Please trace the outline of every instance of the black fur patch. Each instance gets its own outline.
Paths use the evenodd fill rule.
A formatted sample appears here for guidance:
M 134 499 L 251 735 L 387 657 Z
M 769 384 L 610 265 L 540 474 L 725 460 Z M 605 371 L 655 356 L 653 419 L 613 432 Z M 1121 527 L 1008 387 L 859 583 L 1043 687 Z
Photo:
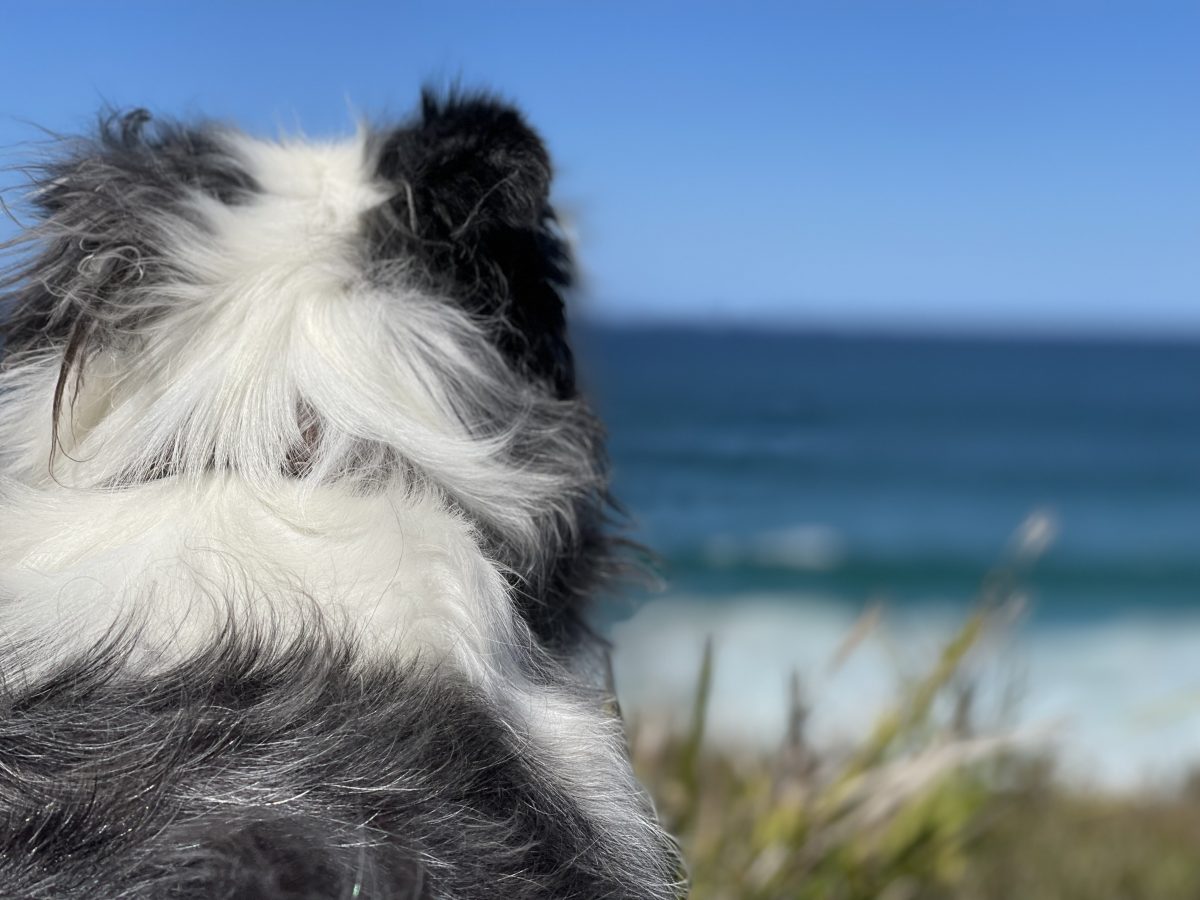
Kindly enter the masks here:
M 466 309 L 492 326 L 498 346 L 514 366 L 545 382 L 560 399 L 575 395 L 575 366 L 567 343 L 562 293 L 573 281 L 570 258 L 549 202 L 551 164 L 542 140 L 515 109 L 486 95 L 451 95 L 443 100 L 426 90 L 419 119 L 381 137 L 376 171 L 398 189 L 390 202 L 367 226 L 374 258 L 414 257 L 421 261 L 429 278 L 460 301 Z

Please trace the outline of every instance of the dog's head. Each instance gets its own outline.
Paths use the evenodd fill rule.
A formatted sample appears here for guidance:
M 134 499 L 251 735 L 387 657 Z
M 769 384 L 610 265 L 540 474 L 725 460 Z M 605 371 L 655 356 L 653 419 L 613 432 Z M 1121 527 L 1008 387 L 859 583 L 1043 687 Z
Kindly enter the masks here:
M 571 259 L 550 203 L 551 166 L 543 142 L 514 109 L 485 95 L 426 96 L 413 120 L 337 142 L 263 141 L 222 126 L 160 123 L 139 112 L 104 117 L 93 137 L 63 141 L 38 171 L 31 200 L 36 221 L 9 249 L 0 416 L 0 731 L 12 754 L 0 774 L 0 881 L 22 896 L 228 897 L 674 897 L 678 890 L 672 849 L 640 797 L 604 696 L 579 675 L 592 656 L 584 609 L 614 564 L 602 430 L 578 392 L 563 316 Z
M 354 139 L 330 143 L 258 140 L 216 124 L 186 126 L 154 121 L 144 112 L 104 116 L 95 137 L 68 142 L 40 170 L 32 200 L 40 221 L 22 237 L 28 248 L 10 274 L 5 339 L 7 400 L 0 412 L 0 449 L 6 474 L 26 482 L 112 488 L 227 471 L 258 487 L 292 479 L 311 485 L 344 484 L 363 494 L 404 482 L 436 490 L 471 521 L 509 575 L 522 612 L 536 635 L 553 649 L 569 649 L 582 633 L 583 600 L 613 565 L 606 532 L 606 472 L 601 429 L 578 394 L 564 319 L 564 294 L 573 280 L 570 253 L 550 203 L 551 167 L 543 142 L 516 110 L 486 95 L 437 96 L 427 92 L 414 119 L 393 128 L 362 127 Z

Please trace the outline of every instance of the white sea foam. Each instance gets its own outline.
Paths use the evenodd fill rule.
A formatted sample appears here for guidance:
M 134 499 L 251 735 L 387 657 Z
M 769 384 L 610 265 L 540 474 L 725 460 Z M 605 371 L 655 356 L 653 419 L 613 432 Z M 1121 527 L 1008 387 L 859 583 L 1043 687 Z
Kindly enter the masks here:
M 963 623 L 963 611 L 924 608 L 887 610 L 882 622 L 845 654 L 848 637 L 864 633 L 862 616 L 844 604 L 820 597 L 747 596 L 716 601 L 674 596 L 652 602 L 615 630 L 615 673 L 626 712 L 683 716 L 693 696 L 705 638 L 714 636 L 716 664 L 708 723 L 712 741 L 770 746 L 782 739 L 787 711 L 787 686 L 793 671 L 799 674 L 812 710 L 808 735 L 821 747 L 859 739 L 894 698 L 904 679 L 929 670 L 946 639 Z M 980 684 L 981 726 L 994 723 L 1023 735 L 1031 747 L 1053 750 L 1063 779 L 1115 789 L 1167 784 L 1200 764 L 1200 615 L 1160 616 L 1132 614 L 1123 618 L 1055 625 L 1026 620 L 988 639 L 968 661 Z
M 824 524 L 806 523 L 783 529 L 765 532 L 748 541 L 725 535 L 718 535 L 708 541 L 705 548 L 706 561 L 718 567 L 724 567 L 750 563 L 806 571 L 826 571 L 832 569 L 844 560 L 846 555 L 846 541 L 836 529 Z

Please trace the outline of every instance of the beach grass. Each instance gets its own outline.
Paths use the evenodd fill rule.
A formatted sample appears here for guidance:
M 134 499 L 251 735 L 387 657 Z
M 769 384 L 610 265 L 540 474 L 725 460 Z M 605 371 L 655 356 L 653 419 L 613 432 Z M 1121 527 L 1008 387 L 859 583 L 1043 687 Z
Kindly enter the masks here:
M 695 900 L 1166 900 L 1200 898 L 1200 779 L 1176 791 L 1120 795 L 1067 786 L 1087 780 L 1058 778 L 1052 760 L 1031 754 L 998 729 L 991 733 L 962 715 L 960 671 L 964 659 L 987 629 L 995 605 L 987 605 L 965 622 L 924 676 L 905 686 L 902 697 L 857 747 L 822 753 L 811 747 L 805 733 L 806 710 L 794 689 L 788 737 L 774 752 L 714 746 L 706 739 L 705 718 L 714 669 L 719 663 L 711 643 L 706 649 L 687 726 L 667 730 L 646 719 L 630 721 L 630 746 L 637 769 L 668 828 L 679 838 Z

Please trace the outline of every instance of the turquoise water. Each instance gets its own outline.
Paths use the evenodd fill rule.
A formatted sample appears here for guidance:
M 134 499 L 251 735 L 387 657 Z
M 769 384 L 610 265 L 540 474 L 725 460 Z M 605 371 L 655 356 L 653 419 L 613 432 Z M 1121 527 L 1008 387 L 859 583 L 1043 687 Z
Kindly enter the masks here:
M 819 592 L 853 604 L 880 593 L 901 604 L 969 602 L 986 570 L 1003 558 L 1013 531 L 1035 510 L 1057 523 L 1057 539 L 1028 577 L 1036 616 L 1049 620 L 1200 607 L 1200 344 L 842 337 L 714 331 L 589 329 L 581 338 L 587 382 L 609 426 L 617 492 L 638 525 L 638 535 L 660 553 L 672 588 L 713 598 L 753 592 Z

